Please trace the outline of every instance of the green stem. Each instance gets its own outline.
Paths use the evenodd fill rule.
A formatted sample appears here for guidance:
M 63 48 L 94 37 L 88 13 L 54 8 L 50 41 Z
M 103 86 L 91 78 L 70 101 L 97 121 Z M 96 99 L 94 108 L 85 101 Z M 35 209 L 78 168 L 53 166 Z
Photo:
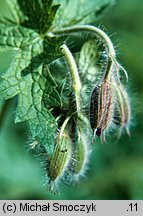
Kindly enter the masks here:
M 90 25 L 75 25 L 77 26 L 66 27 L 68 28 L 64 28 L 57 30 L 53 30 L 51 33 L 54 35 L 52 36 L 57 35 L 57 36 L 60 35 L 64 35 L 66 34 L 84 31 L 87 31 L 95 34 L 99 39 L 100 40 L 107 46 L 109 52 L 109 56 L 111 57 L 115 57 L 115 50 L 111 40 L 110 39 L 105 32 L 98 28 Z
M 63 123 L 60 129 L 59 138 L 60 139 L 64 131 L 66 126 L 72 115 L 71 115 L 67 117 Z
M 89 25 L 75 25 L 77 26 L 73 26 L 65 28 L 64 28 L 57 30 L 53 30 L 52 32 L 48 32 L 47 35 L 51 37 L 58 36 L 67 35 L 71 33 L 79 32 L 83 31 L 90 32 L 94 35 L 105 45 L 107 54 L 107 67 L 104 74 L 103 78 L 105 81 L 112 71 L 114 66 L 114 63 L 113 59 L 115 59 L 116 55 L 114 47 L 111 40 L 110 39 L 106 33 L 100 29 L 96 27 Z
M 77 113 L 79 113 L 81 109 L 80 101 L 80 97 L 81 85 L 80 79 L 77 66 L 73 56 L 72 55 L 72 54 L 69 49 L 66 45 L 67 44 L 63 44 L 60 48 L 61 48 L 62 52 L 64 55 L 69 68 L 70 73 L 72 78 L 72 86 L 75 96 L 76 103 L 77 109 Z

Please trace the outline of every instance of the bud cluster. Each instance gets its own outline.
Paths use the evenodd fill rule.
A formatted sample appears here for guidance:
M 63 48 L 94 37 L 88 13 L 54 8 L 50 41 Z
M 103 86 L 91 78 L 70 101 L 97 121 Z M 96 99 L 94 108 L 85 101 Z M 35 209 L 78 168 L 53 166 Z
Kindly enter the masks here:
M 121 135 L 121 131 L 125 128 L 127 132 L 128 136 L 130 134 L 129 130 L 129 126 L 131 115 L 131 111 L 129 97 L 127 92 L 120 80 L 120 65 L 115 61 L 117 60 L 110 58 L 103 77 L 99 83 L 94 88 L 91 95 L 90 106 L 90 122 L 92 130 L 93 130 L 94 136 L 101 136 L 102 141 L 105 141 L 105 133 L 114 127 L 114 125 L 119 126 L 120 133 Z M 122 66 L 121 68 L 124 71 L 127 78 L 127 74 L 123 68 Z
M 78 69 L 76 62 L 70 50 L 66 44 L 60 45 L 60 50 L 64 57 L 71 79 L 71 86 L 69 83 L 72 93 L 72 101 L 74 101 L 74 107 L 71 102 L 66 114 L 64 109 L 64 120 L 62 119 L 58 125 L 58 131 L 55 140 L 54 148 L 52 154 L 46 154 L 46 168 L 50 190 L 53 191 L 60 180 L 64 180 L 67 175 L 70 182 L 79 180 L 82 175 L 83 177 L 87 169 L 91 148 L 90 144 L 94 141 L 95 136 L 100 137 L 103 142 L 105 142 L 105 138 L 106 132 L 110 131 L 113 128 L 119 127 L 119 136 L 124 128 L 129 136 L 129 125 L 131 117 L 131 112 L 129 96 L 120 78 L 120 72 L 123 71 L 128 81 L 127 71 L 116 61 L 116 54 L 112 42 L 105 32 L 96 27 L 85 25 L 73 26 L 59 30 L 54 30 L 47 35 L 51 37 L 57 37 L 83 31 L 92 33 L 92 37 L 89 44 L 85 40 L 86 45 L 83 50 L 83 53 L 79 57 L 79 69 L 84 68 L 84 79 L 87 78 L 87 82 L 91 82 L 94 84 L 88 104 L 90 103 L 89 120 L 87 117 L 83 109 L 83 105 L 86 98 L 82 97 L 82 79 L 80 79 Z M 104 64 L 104 70 L 102 74 L 100 70 L 93 61 L 97 56 L 97 49 L 94 45 L 93 34 L 101 42 L 105 45 L 104 54 L 106 61 Z M 91 139 L 91 132 L 93 129 L 93 139 Z M 91 46 L 92 50 L 87 51 Z M 85 57 L 85 51 L 88 56 Z M 99 72 L 100 78 L 99 80 L 98 74 Z M 60 119 L 60 115 L 56 120 Z

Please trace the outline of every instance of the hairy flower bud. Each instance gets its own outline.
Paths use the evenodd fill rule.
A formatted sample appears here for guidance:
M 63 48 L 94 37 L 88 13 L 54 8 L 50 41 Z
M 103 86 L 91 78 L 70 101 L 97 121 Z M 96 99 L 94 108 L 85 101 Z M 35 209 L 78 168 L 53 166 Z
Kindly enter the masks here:
M 115 109 L 114 122 L 115 124 L 120 126 L 122 130 L 124 128 L 125 128 L 128 135 L 130 135 L 129 129 L 129 125 L 131 117 L 131 111 L 129 98 L 127 92 L 124 87 L 120 84 L 121 85 L 116 85 L 116 104 Z
M 57 137 L 57 141 L 55 144 L 54 151 L 51 157 L 47 166 L 47 170 L 49 179 L 50 186 L 50 190 L 53 191 L 55 186 L 55 182 L 56 184 L 60 178 L 61 179 L 65 173 L 69 166 L 71 159 L 71 153 L 72 155 L 71 148 L 71 140 L 67 132 L 68 131 L 64 131 L 61 136 L 59 136 Z
M 74 180 L 76 180 L 76 181 L 80 179 L 80 177 L 84 176 L 87 170 L 88 166 L 89 159 L 90 153 L 89 139 L 90 139 L 89 123 L 87 119 L 86 120 L 85 118 L 86 122 L 84 122 L 80 120 L 77 121 L 77 134 L 78 138 L 77 141 L 74 146 L 74 155 L 73 153 L 74 161 L 73 168 Z
M 111 83 L 107 80 L 102 83 L 103 84 L 98 84 L 94 89 L 92 93 L 90 105 L 90 120 L 91 128 L 93 129 L 94 135 L 101 136 L 103 133 L 103 137 L 101 138 L 104 138 L 104 136 L 103 132 L 109 128 L 112 122 L 113 117 L 114 103 L 114 94 L 113 89 Z

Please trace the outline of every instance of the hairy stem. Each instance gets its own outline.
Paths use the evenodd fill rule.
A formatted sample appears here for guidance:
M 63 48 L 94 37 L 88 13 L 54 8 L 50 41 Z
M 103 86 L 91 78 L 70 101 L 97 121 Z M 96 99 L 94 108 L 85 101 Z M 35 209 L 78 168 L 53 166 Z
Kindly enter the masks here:
M 98 28 L 90 25 L 75 25 L 77 26 L 73 26 L 65 28 L 63 28 L 58 30 L 54 30 L 51 32 L 47 32 L 48 36 L 57 36 L 66 35 L 72 33 L 79 32 L 83 31 L 90 32 L 94 35 L 104 44 L 106 48 L 107 58 L 107 67 L 104 74 L 103 79 L 106 80 L 108 76 L 112 73 L 114 65 L 114 63 L 113 58 L 114 60 L 116 56 L 114 47 L 111 40 L 110 39 L 105 32 Z
M 61 50 L 64 55 L 69 68 L 70 73 L 72 78 L 72 86 L 75 96 L 76 103 L 77 109 L 77 113 L 79 113 L 81 109 L 80 101 L 80 97 L 81 85 L 80 79 L 77 66 L 75 62 L 74 58 L 68 47 L 67 48 L 66 44 L 64 44 L 60 47 L 61 49 Z
M 63 123 L 60 130 L 59 137 L 60 139 L 64 131 L 66 126 L 72 115 L 71 115 L 67 117 Z

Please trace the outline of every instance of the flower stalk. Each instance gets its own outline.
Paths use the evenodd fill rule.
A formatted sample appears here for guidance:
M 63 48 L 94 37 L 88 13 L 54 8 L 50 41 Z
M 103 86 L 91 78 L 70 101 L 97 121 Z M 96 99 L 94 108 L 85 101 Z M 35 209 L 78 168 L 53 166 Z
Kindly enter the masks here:
M 116 53 L 113 44 L 111 40 L 105 32 L 97 27 L 90 25 L 74 25 L 76 26 L 72 26 L 64 28 L 52 30 L 51 32 L 47 32 L 47 36 L 52 37 L 58 37 L 62 36 L 67 35 L 78 32 L 87 32 L 92 33 L 92 39 L 93 37 L 93 36 L 103 43 L 105 47 L 105 50 L 107 57 L 106 67 L 105 72 L 103 76 L 103 80 L 105 80 L 115 71 L 116 76 L 117 74 L 118 82 L 120 82 L 120 78 L 118 73 L 120 69 L 123 71 L 126 77 L 126 80 L 128 80 L 128 76 L 126 70 L 117 62 L 116 57 Z
M 81 83 L 78 71 L 78 69 L 73 56 L 69 49 L 66 45 L 67 44 L 63 44 L 60 48 L 62 52 L 63 53 L 69 69 L 71 75 L 72 81 L 72 86 L 75 96 L 77 111 L 77 113 L 79 113 L 81 109 L 80 99 Z
M 78 32 L 88 32 L 92 33 L 92 37 L 95 36 L 95 38 L 96 38 L 104 44 L 106 52 L 107 58 L 107 68 L 111 67 L 112 68 L 114 67 L 114 63 L 113 59 L 115 59 L 116 55 L 114 47 L 112 42 L 105 32 L 98 28 L 90 25 L 75 25 L 77 26 L 73 26 L 65 28 L 54 30 L 52 32 L 48 32 L 47 35 L 51 37 L 59 37 L 61 36 L 70 34 Z M 106 68 L 104 76 L 106 79 L 107 75 L 113 70 L 107 70 Z

